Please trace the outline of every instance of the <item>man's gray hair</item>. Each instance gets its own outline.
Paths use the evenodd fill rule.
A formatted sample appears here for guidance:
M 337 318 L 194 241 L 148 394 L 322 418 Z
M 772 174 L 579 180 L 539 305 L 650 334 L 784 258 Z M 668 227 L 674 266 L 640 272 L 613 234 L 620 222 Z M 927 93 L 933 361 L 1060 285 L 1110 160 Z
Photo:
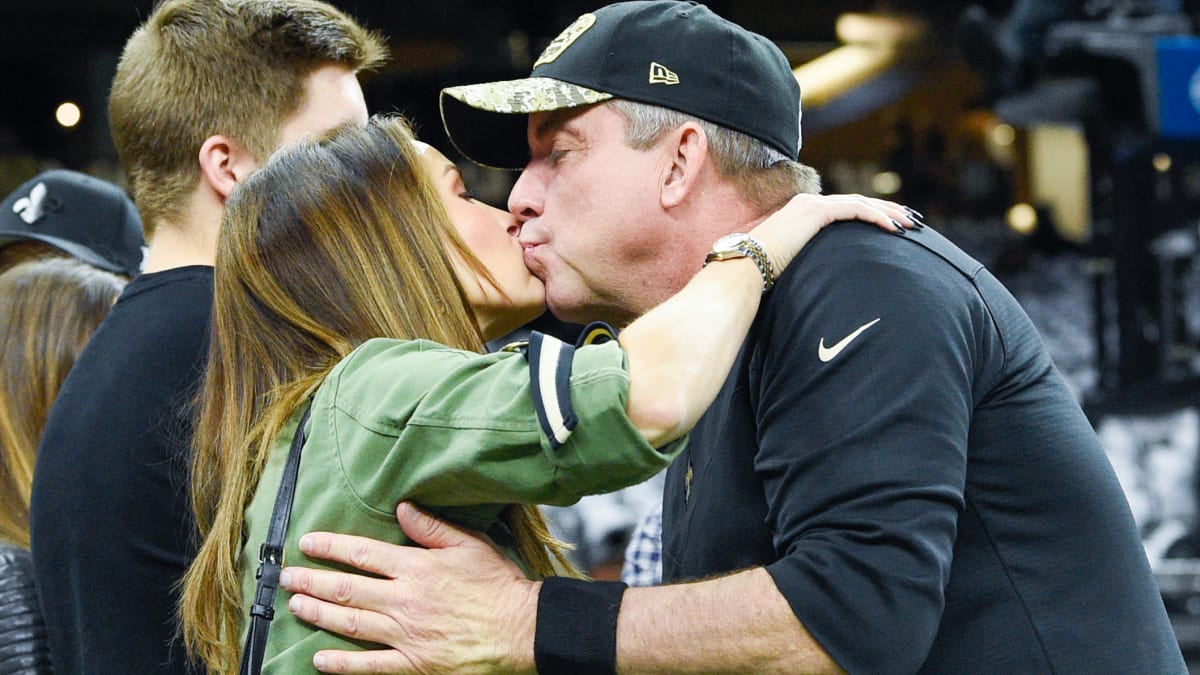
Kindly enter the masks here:
M 646 150 L 658 143 L 665 134 L 688 122 L 698 122 L 706 135 L 710 153 L 719 175 L 733 182 L 748 201 L 764 212 L 775 210 L 797 193 L 820 194 L 820 177 L 814 169 L 792 160 L 776 149 L 748 135 L 669 108 L 621 99 L 613 99 L 607 102 L 625 121 L 627 146 L 640 150 Z

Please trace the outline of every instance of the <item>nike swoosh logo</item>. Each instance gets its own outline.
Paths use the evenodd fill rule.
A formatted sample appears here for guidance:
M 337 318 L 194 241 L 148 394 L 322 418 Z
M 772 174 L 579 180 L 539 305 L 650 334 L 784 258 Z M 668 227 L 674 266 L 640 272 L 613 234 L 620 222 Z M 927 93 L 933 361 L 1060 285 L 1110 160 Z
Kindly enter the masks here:
M 825 346 L 823 336 L 820 341 L 818 351 L 818 356 L 821 362 L 827 363 L 836 357 L 854 340 L 865 331 L 880 321 L 880 317 L 860 327 L 840 341 L 830 347 Z

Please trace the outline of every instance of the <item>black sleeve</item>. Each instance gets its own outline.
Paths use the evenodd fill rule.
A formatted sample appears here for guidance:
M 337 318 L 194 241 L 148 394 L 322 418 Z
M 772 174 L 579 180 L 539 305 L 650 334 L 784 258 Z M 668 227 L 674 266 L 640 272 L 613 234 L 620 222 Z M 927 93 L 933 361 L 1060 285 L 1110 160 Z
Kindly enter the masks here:
M 837 227 L 817 239 L 781 279 L 761 317 L 757 380 L 759 447 L 755 469 L 763 481 L 778 561 L 766 567 L 805 628 L 849 672 L 910 672 L 919 667 L 935 637 L 943 609 L 959 512 L 963 509 L 968 437 L 981 333 L 989 321 L 968 277 L 924 248 L 901 238 L 882 236 L 855 224 Z

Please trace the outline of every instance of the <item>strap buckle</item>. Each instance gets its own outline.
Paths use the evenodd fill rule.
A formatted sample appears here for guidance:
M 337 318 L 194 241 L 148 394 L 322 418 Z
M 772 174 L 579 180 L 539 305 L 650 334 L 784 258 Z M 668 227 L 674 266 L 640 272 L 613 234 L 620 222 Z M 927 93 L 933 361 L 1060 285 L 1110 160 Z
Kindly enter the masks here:
M 279 547 L 270 546 L 265 542 L 260 544 L 259 555 L 259 562 L 278 565 L 282 565 L 283 559 L 283 550 Z
M 274 614 L 273 607 L 268 606 L 257 603 L 252 603 L 250 614 L 253 616 L 259 616 L 269 621 L 273 620 Z

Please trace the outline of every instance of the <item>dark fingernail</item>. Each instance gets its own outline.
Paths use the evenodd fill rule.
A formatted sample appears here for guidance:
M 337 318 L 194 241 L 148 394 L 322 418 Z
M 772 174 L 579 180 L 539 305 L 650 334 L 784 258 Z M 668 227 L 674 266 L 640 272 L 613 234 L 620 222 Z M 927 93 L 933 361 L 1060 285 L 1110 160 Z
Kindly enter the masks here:
M 919 219 L 923 219 L 925 217 L 921 213 L 909 207 L 905 207 L 909 214 Z
M 894 225 L 895 231 L 898 235 L 906 235 L 906 231 L 904 227 L 896 220 L 892 219 L 891 221 Z
M 919 218 L 915 217 L 911 219 L 917 229 L 922 229 L 926 227 L 926 224 Z

